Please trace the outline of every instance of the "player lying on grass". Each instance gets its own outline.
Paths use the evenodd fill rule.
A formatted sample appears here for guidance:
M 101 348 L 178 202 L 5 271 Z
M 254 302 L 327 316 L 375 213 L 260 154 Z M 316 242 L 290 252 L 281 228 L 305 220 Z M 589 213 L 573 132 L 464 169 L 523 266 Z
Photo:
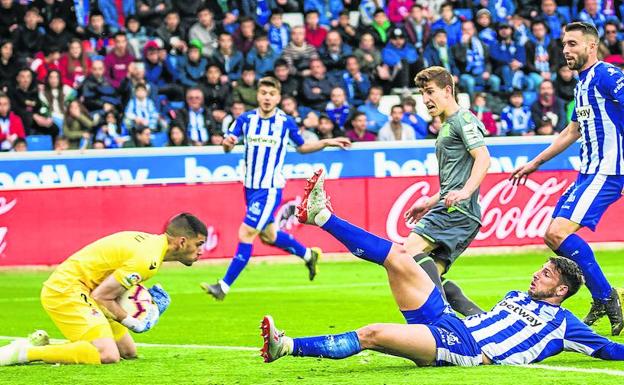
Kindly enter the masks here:
M 378 237 L 339 218 L 327 208 L 328 201 L 324 191 L 322 173 L 317 173 L 309 182 L 298 216 L 300 221 L 319 226 L 340 241 L 357 257 L 384 266 L 392 292 L 398 306 L 408 324 L 374 324 L 343 334 L 291 339 L 278 330 L 270 316 L 264 318 L 261 326 L 264 343 L 262 354 L 266 362 L 271 362 L 285 355 L 319 357 L 338 359 L 348 357 L 366 349 L 370 349 L 410 359 L 420 366 L 437 365 L 474 366 L 484 364 L 527 364 L 540 361 L 566 350 L 578 352 L 606 360 L 624 360 L 624 345 L 616 343 L 596 334 L 569 311 L 559 307 L 563 301 L 576 293 L 583 282 L 583 276 L 577 264 L 567 258 L 553 257 L 534 273 L 528 291 L 511 291 L 488 312 L 460 319 L 444 301 L 439 290 L 426 273 L 400 245 Z
M 41 300 L 43 307 L 69 343 L 48 345 L 46 336 L 39 335 L 35 345 L 16 341 L 0 349 L 0 366 L 39 361 L 50 363 L 78 363 L 87 364 L 116 363 L 122 358 L 136 358 L 136 346 L 127 329 L 140 333 L 150 330 L 156 317 L 148 317 L 142 320 L 131 317 L 115 301 L 127 289 L 154 276 L 163 261 L 177 261 L 189 267 L 201 256 L 207 233 L 206 225 L 190 213 L 182 213 L 172 218 L 167 224 L 165 233 L 159 235 L 133 231 L 115 233 L 87 245 L 58 266 L 43 285 Z M 167 293 L 160 286 L 156 285 L 149 290 L 161 313 L 165 310 L 170 301 Z

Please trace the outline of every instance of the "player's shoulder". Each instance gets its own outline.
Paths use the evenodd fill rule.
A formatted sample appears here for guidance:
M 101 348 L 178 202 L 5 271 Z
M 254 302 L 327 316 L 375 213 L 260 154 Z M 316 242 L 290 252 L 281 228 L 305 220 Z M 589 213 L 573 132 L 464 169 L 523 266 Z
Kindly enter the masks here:
M 252 109 L 241 114 L 237 119 L 239 121 L 248 122 L 252 116 L 256 115 L 257 113 L 258 112 L 254 109 Z
M 596 64 L 594 72 L 596 77 L 603 78 L 621 78 L 624 74 L 622 70 L 612 64 L 601 61 Z
M 284 120 L 285 125 L 298 128 L 298 126 L 294 118 L 293 117 L 282 110 L 278 108 L 277 107 L 276 113 L 276 117 Z

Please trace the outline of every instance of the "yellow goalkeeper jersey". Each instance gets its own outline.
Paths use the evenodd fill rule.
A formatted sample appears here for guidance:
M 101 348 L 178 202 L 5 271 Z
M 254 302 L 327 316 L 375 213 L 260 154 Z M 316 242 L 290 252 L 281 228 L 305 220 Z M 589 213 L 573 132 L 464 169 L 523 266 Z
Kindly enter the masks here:
M 168 246 L 166 234 L 158 235 L 133 231 L 126 231 L 113 234 L 100 239 L 84 247 L 59 265 L 44 284 L 48 288 L 61 292 L 76 285 L 81 285 L 92 291 L 105 279 L 112 274 L 121 285 L 128 288 L 152 277 L 158 270 L 162 262 Z

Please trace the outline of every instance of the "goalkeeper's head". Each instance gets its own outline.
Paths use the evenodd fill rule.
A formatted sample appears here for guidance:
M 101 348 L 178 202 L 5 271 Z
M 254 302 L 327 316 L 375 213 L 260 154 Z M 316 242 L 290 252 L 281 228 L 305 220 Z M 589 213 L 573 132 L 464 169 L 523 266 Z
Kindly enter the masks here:
M 203 251 L 203 246 L 206 241 L 207 233 L 207 227 L 200 219 L 193 215 L 188 213 L 182 213 L 171 218 L 167 224 L 165 232 L 167 236 L 169 245 L 164 260 L 175 260 L 189 266 L 199 259 Z

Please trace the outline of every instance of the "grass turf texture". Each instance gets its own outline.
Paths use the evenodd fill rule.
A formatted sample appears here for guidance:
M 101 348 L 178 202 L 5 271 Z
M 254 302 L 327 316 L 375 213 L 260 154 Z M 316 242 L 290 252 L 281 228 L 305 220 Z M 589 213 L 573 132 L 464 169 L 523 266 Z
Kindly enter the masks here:
M 248 267 L 224 302 L 216 302 L 201 291 L 197 283 L 205 280 L 212 282 L 224 272 L 225 264 L 205 264 L 191 268 L 163 268 L 150 283 L 160 282 L 172 295 L 173 303 L 153 331 L 134 336 L 137 342 L 153 344 L 184 344 L 260 348 L 259 323 L 264 313 L 273 315 L 279 328 L 285 329 L 288 335 L 297 336 L 338 333 L 376 322 L 404 322 L 394 304 L 383 268 L 359 260 L 326 262 L 314 282 L 307 282 L 307 272 L 302 264 L 266 263 L 259 260 Z M 56 366 L 40 364 L 0 368 L 1 384 L 115 384 L 351 384 L 540 384 L 624 384 L 624 362 L 606 362 L 573 353 L 565 353 L 542 362 L 549 369 L 495 366 L 471 368 L 418 368 L 406 360 L 369 352 L 339 361 L 308 358 L 285 357 L 272 364 L 264 364 L 257 351 L 200 347 L 162 347 L 152 346 L 139 347 L 140 359 L 103 366 L 66 365 Z M 463 257 L 453 267 L 448 277 L 456 280 L 471 297 L 484 307 L 490 308 L 509 290 L 527 288 L 532 274 L 545 260 L 549 253 L 537 251 L 529 254 Z M 62 337 L 40 306 L 38 296 L 41 284 L 47 278 L 49 271 L 0 271 L 0 336 L 24 336 L 36 328 L 46 329 L 54 339 Z M 598 252 L 598 258 L 613 285 L 624 285 L 624 268 L 621 264 L 621 251 Z M 589 306 L 590 294 L 584 288 L 564 305 L 578 316 L 584 316 Z M 608 336 L 609 326 L 606 318 L 595 326 L 599 333 Z M 581 373 L 579 369 L 612 370 L 616 373 Z M 624 342 L 624 337 L 615 337 L 615 341 Z M 0 339 L 0 346 L 10 341 Z

